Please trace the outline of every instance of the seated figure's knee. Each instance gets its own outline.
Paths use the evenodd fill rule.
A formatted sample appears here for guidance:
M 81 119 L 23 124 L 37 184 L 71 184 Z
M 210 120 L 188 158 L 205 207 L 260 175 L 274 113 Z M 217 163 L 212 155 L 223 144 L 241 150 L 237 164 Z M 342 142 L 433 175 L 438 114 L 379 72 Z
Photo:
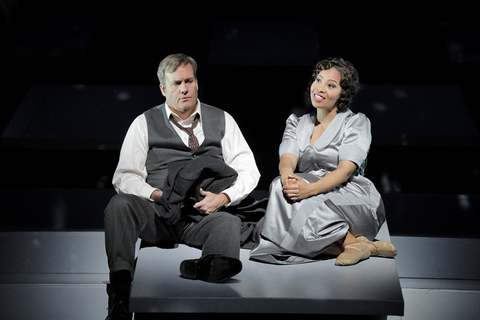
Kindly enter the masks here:
M 219 212 L 215 213 L 217 219 L 220 220 L 222 225 L 226 227 L 232 226 L 240 228 L 242 223 L 241 219 L 237 216 L 227 212 Z
M 134 197 L 133 195 L 127 194 L 115 194 L 110 200 L 105 209 L 104 212 L 105 217 L 108 217 L 109 215 L 118 214 L 118 213 L 123 211 L 131 205 L 132 197 Z
M 283 193 L 283 185 L 282 185 L 280 176 L 279 176 L 272 180 L 272 182 L 270 184 L 270 193 L 274 192 L 278 192 L 279 191 Z

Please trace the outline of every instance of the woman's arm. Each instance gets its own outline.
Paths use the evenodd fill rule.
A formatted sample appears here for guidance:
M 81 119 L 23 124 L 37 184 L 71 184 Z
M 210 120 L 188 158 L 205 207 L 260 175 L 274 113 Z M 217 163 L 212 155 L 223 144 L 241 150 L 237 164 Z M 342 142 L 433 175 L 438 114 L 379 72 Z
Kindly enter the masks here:
M 296 156 L 294 154 L 290 153 L 285 153 L 281 155 L 279 163 L 279 170 L 281 178 L 282 185 L 287 185 L 290 181 L 289 177 L 293 175 L 294 172 L 297 165 L 298 160 Z
M 309 183 L 305 181 L 300 177 L 294 174 L 290 174 L 287 178 L 288 183 L 284 184 L 284 192 L 287 197 L 293 201 L 298 201 L 327 191 L 334 188 L 347 181 L 356 169 L 357 165 L 353 162 L 348 160 L 341 160 L 337 168 L 324 177 L 313 183 Z M 282 177 L 282 183 L 283 181 L 283 175 Z

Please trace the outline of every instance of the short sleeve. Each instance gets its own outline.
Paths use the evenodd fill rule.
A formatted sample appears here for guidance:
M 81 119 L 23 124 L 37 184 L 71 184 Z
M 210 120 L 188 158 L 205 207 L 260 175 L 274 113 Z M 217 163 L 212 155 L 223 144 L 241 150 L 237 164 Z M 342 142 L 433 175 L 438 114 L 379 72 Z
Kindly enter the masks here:
M 343 141 L 339 149 L 339 160 L 349 160 L 355 163 L 360 167 L 364 165 L 369 151 L 372 138 L 371 133 L 371 124 L 369 119 L 362 113 L 356 113 L 346 119 Z
M 279 156 L 285 153 L 290 153 L 294 154 L 298 159 L 299 155 L 299 147 L 297 139 L 297 130 L 299 119 L 297 115 L 291 114 L 287 120 L 286 119 L 286 124 L 282 139 L 279 148 Z

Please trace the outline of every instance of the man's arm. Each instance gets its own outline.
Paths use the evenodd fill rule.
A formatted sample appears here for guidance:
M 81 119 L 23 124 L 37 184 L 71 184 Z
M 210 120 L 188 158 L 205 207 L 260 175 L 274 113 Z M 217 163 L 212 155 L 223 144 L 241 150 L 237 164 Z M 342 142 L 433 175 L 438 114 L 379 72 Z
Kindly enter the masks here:
M 130 126 L 123 141 L 117 166 L 113 176 L 112 183 L 115 189 L 119 193 L 124 193 L 133 194 L 151 200 L 153 196 L 158 196 L 159 190 L 146 183 L 146 178 L 147 174 L 145 166 L 148 150 L 148 136 L 146 120 L 145 116 L 142 114 L 135 119 Z
M 234 169 L 238 174 L 236 181 L 228 188 L 222 192 L 229 197 L 231 201 L 226 205 L 235 205 L 239 203 L 245 198 L 257 187 L 260 177 L 261 176 L 256 163 L 254 155 L 243 135 L 238 125 L 232 116 L 225 111 L 226 123 L 226 130 L 224 138 L 222 140 L 222 150 L 225 163 Z

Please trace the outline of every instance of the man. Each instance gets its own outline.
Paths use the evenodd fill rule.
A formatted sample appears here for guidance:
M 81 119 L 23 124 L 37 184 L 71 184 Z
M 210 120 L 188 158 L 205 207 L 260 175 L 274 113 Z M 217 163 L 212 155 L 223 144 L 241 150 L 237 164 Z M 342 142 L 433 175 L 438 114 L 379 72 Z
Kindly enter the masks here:
M 180 53 L 169 55 L 161 61 L 157 73 L 161 92 L 166 99 L 165 103 L 150 109 L 138 116 L 132 123 L 127 132 L 120 153 L 119 161 L 113 177 L 113 185 L 117 193 L 110 201 L 105 210 L 105 242 L 110 272 L 110 282 L 114 292 L 114 301 L 106 320 L 132 319 L 132 314 L 128 312 L 128 302 L 131 282 L 133 278 L 135 253 L 135 244 L 139 238 L 148 243 L 159 246 L 181 243 L 201 249 L 201 258 L 183 261 L 180 266 L 181 277 L 188 279 L 196 279 L 211 282 L 223 282 L 241 272 L 242 265 L 239 259 L 241 243 L 240 238 L 242 223 L 239 217 L 231 213 L 229 209 L 239 205 L 257 186 L 260 176 L 253 154 L 233 117 L 225 111 L 200 102 L 198 98 L 197 63 L 192 57 Z M 192 129 L 193 133 L 185 132 Z

